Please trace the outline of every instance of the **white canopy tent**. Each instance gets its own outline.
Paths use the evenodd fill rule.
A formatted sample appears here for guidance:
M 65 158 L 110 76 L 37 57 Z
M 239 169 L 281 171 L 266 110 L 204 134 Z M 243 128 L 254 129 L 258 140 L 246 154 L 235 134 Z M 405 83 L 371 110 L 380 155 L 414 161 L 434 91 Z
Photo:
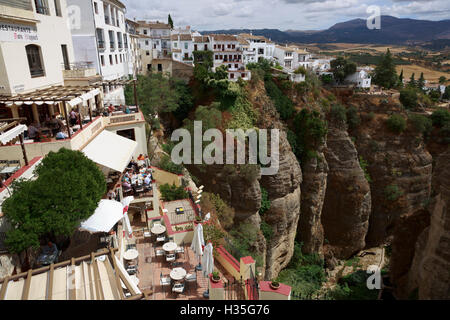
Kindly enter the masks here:
M 138 145 L 138 143 L 132 140 L 128 139 L 106 130 L 103 130 L 100 134 L 85 147 L 82 151 L 87 157 L 98 164 L 120 172 L 123 172 L 129 163 Z
M 203 273 L 204 277 L 208 277 L 214 270 L 214 265 L 213 248 L 212 243 L 208 243 L 204 249 L 204 253 L 202 259 L 202 263 Z
M 200 223 L 195 227 L 194 232 L 194 234 L 193 239 L 191 244 L 191 248 L 196 255 L 199 259 L 199 260 L 203 253 L 203 248 L 205 244 L 204 239 L 203 232 L 203 228 L 201 223 Z M 199 261 L 199 264 L 196 268 L 197 270 L 201 270 L 201 264 Z
M 0 133 L 0 143 L 2 144 L 6 144 L 18 137 L 25 131 L 27 130 L 27 126 L 22 124 L 20 124 L 5 132 Z
M 124 209 L 122 203 L 114 200 L 110 200 L 102 199 L 99 204 L 93 215 L 91 216 L 85 221 L 81 223 L 81 228 L 91 232 L 109 232 L 119 220 L 123 218 L 123 211 Z

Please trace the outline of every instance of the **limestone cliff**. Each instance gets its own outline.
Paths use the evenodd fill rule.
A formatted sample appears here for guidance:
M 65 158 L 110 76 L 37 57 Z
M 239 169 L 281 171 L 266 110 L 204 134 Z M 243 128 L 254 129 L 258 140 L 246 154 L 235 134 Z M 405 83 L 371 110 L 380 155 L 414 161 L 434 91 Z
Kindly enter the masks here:
M 450 149 L 449 149 L 437 159 L 435 169 L 433 176 L 433 188 L 436 193 L 433 201 L 430 226 L 421 233 L 415 247 L 415 255 L 412 263 L 407 290 L 409 294 L 418 288 L 418 299 L 450 299 Z
M 393 133 L 387 128 L 386 121 L 390 114 L 399 113 L 406 117 L 399 107 L 397 101 L 393 99 L 372 97 L 366 95 L 353 98 L 349 103 L 358 109 L 363 120 L 359 127 L 352 134 L 357 139 L 355 144 L 359 154 L 368 164 L 368 169 L 371 179 L 372 212 L 370 217 L 368 234 L 366 240 L 367 246 L 377 246 L 382 244 L 392 235 L 397 219 L 405 214 L 410 214 L 423 208 L 429 199 L 431 188 L 432 158 L 425 148 L 422 138 L 410 126 L 402 134 Z M 393 190 L 396 194 L 392 195 Z
M 365 239 L 368 228 L 368 223 L 371 210 L 371 194 L 369 185 L 361 168 L 356 149 L 347 132 L 345 127 L 343 128 L 334 121 L 330 121 L 327 138 L 327 147 L 325 150 L 325 157 L 329 167 L 326 190 L 321 219 L 324 231 L 324 236 L 327 241 L 327 251 L 332 251 L 335 257 L 343 259 L 347 259 L 352 255 L 365 247 Z

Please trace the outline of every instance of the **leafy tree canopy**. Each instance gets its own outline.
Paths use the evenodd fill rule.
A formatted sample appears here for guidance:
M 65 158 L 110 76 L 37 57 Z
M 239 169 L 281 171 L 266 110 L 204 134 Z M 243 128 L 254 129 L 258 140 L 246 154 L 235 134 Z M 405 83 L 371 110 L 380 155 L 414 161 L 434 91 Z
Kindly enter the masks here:
M 382 57 L 380 63 L 376 66 L 373 79 L 375 84 L 376 84 L 389 89 L 395 87 L 398 83 L 398 78 L 395 66 L 392 55 L 390 52 L 389 47 L 386 52 Z
M 342 83 L 348 75 L 355 73 L 357 68 L 355 63 L 348 60 L 341 56 L 340 56 L 334 60 L 331 61 L 331 69 L 333 73 L 334 77 L 337 82 Z
M 82 220 L 86 219 L 94 213 L 99 201 L 106 192 L 106 184 L 104 176 L 95 163 L 86 157 L 83 153 L 62 148 L 57 152 L 50 152 L 36 169 L 37 180 L 31 181 L 20 181 L 13 184 L 13 195 L 3 202 L 3 211 L 14 229 L 7 232 L 5 243 L 11 252 L 18 253 L 30 247 L 38 247 L 40 238 L 49 235 L 54 236 L 63 235 L 70 236 Z

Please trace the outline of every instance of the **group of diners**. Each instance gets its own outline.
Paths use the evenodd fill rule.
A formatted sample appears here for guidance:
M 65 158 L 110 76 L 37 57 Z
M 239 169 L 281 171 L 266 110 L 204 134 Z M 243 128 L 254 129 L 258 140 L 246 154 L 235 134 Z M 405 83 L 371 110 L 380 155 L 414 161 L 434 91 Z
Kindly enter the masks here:
M 122 185 L 124 193 L 129 193 L 133 192 L 135 195 L 152 190 L 152 180 L 153 182 L 152 170 L 147 156 L 140 154 L 136 161 L 132 158 L 122 178 Z

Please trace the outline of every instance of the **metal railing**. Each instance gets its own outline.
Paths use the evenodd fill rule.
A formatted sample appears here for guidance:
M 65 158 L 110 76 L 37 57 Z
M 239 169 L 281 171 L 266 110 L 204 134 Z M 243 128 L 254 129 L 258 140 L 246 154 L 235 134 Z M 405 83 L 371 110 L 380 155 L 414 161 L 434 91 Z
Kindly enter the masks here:
M 258 281 L 253 272 L 253 270 L 254 269 L 250 268 L 250 275 L 249 279 L 246 280 L 246 288 L 247 292 L 248 300 L 259 300 L 259 286 Z
M 45 6 L 36 6 L 36 12 L 40 14 L 49 15 L 49 8 Z
M 93 62 L 87 61 L 81 61 L 79 62 L 75 62 L 67 64 L 63 63 L 61 64 L 63 69 L 68 70 L 82 70 L 94 68 L 94 66 Z M 70 68 L 65 68 L 68 66 Z
M 105 49 L 105 41 L 103 40 L 98 40 L 98 48 L 101 49 Z

